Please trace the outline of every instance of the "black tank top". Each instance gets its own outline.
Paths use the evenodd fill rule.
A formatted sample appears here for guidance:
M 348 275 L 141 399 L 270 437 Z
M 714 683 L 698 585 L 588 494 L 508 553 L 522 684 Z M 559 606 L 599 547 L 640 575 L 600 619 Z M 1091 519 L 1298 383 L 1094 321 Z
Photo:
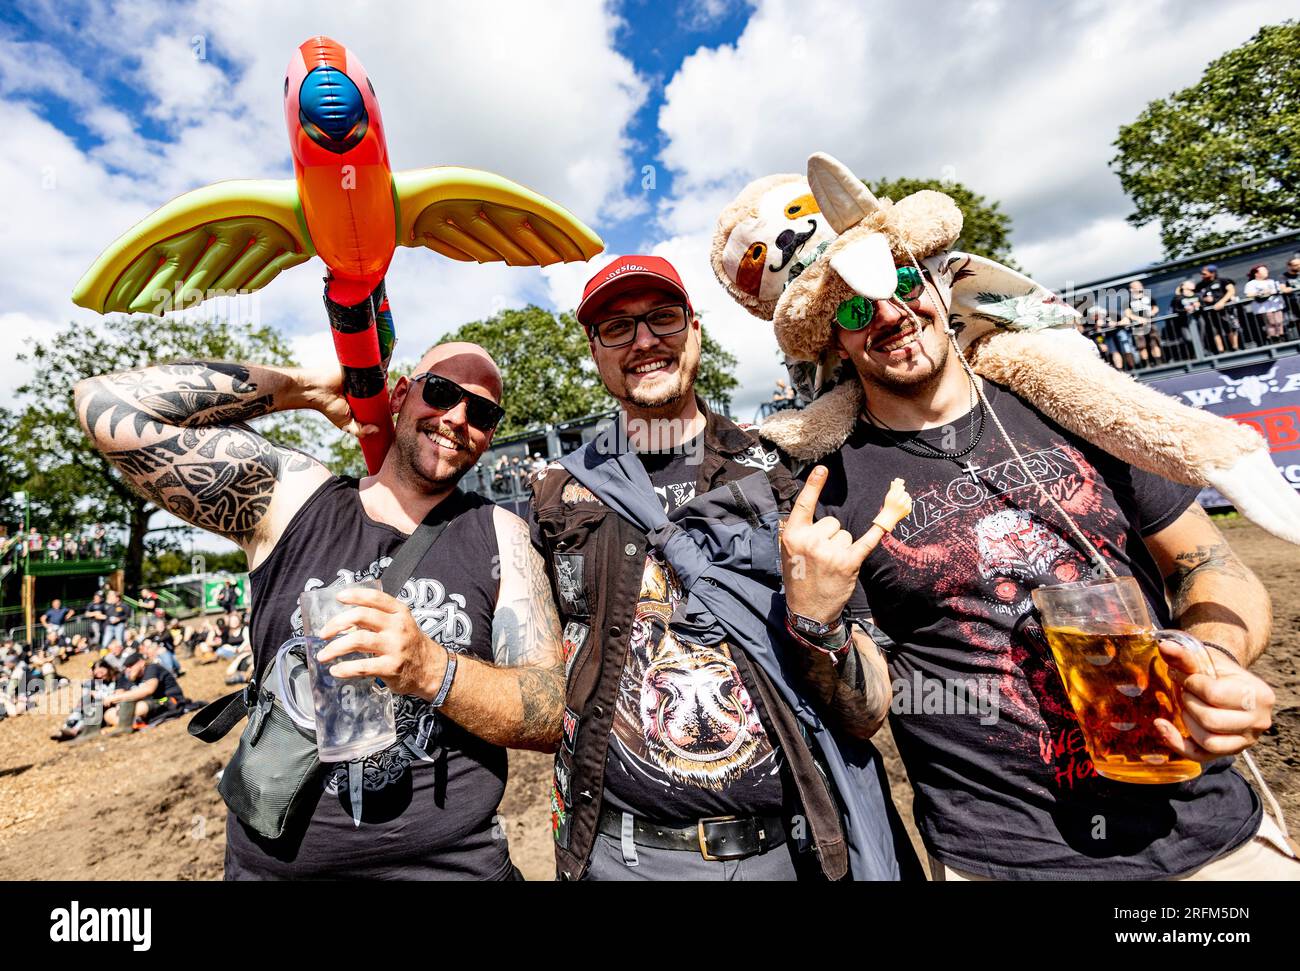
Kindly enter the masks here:
M 470 735 L 417 698 L 403 695 L 395 697 L 397 744 L 365 759 L 361 825 L 353 826 L 347 764 L 327 764 L 317 806 L 278 841 L 264 840 L 228 815 L 226 879 L 306 878 L 503 879 L 513 874 L 506 842 L 495 820 L 507 777 L 506 751 Z M 253 647 L 258 671 L 264 671 L 283 642 L 303 632 L 297 599 L 304 590 L 380 576 L 408 534 L 371 519 L 363 510 L 356 478 L 335 477 L 321 485 L 292 520 L 269 557 L 250 573 Z M 491 501 L 457 491 L 440 505 L 449 523 L 399 593 L 426 634 L 449 649 L 491 661 L 491 626 L 499 586 L 493 569 L 498 550 Z M 434 761 L 419 759 L 417 752 L 428 753 Z

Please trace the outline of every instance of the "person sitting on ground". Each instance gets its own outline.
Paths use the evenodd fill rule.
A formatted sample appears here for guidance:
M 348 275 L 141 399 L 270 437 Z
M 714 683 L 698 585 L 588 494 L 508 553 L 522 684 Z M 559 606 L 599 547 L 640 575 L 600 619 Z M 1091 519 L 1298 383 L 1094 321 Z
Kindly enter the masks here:
M 159 638 L 152 635 L 142 642 L 142 652 L 149 661 L 159 665 L 178 678 L 183 672 L 167 637 Z
M 135 702 L 133 728 L 142 728 L 189 703 L 176 678 L 162 666 L 149 662 L 143 654 L 134 652 L 123 657 L 123 674 L 115 690 L 104 698 L 104 724 L 114 727 L 119 726 L 119 713 L 115 706 L 129 702 Z
M 81 683 L 81 701 L 78 707 L 71 712 L 61 727 L 49 736 L 54 741 L 69 741 L 81 735 L 98 731 L 103 722 L 103 700 L 115 690 L 118 675 L 103 656 L 92 661 L 90 679 Z
M 101 654 L 101 659 L 116 673 L 121 673 L 123 669 L 122 659 L 126 652 L 124 642 L 114 639 L 104 648 Z
M 225 645 L 226 620 L 222 617 L 218 617 L 213 621 L 206 622 L 203 629 L 203 640 L 197 645 L 196 654 L 200 663 L 206 664 L 215 662 L 219 657 L 217 650 Z
M 45 643 L 43 649 L 43 656 L 52 664 L 65 662 L 72 652 L 70 639 L 63 633 L 61 628 L 47 628 Z

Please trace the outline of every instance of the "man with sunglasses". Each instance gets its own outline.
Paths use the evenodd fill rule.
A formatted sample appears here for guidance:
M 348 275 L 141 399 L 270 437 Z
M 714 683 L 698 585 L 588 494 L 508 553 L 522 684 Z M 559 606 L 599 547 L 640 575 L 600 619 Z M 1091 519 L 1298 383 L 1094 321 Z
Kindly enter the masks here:
M 76 388 L 77 408 L 87 434 L 134 488 L 183 520 L 235 541 L 248 555 L 253 603 L 252 641 L 259 678 L 282 642 L 303 632 L 297 599 L 304 590 L 382 576 L 396 550 L 427 516 L 446 525 L 397 596 L 359 587 L 338 596 L 351 606 L 317 634 L 334 640 L 322 655 L 338 678 L 377 676 L 394 692 L 397 742 L 350 772 L 347 764 L 326 764 L 322 784 L 278 840 L 264 839 L 231 815 L 227 816 L 227 879 L 388 877 L 412 879 L 517 879 L 496 817 L 507 779 L 507 746 L 553 751 L 559 741 L 563 691 L 558 624 L 545 573 L 523 520 L 479 497 L 457 491 L 457 482 L 481 457 L 503 415 L 501 376 L 488 353 L 473 343 L 448 343 L 429 349 L 410 378 L 400 377 L 391 393 L 396 438 L 378 474 L 360 479 L 336 476 L 311 456 L 274 444 L 244 422 L 274 412 L 311 408 L 357 436 L 374 431 L 351 420 L 338 367 L 318 371 L 215 362 L 165 364 L 86 380 Z
M 551 810 L 560 879 L 839 879 L 848 870 L 846 842 L 834 798 L 783 689 L 754 659 L 762 652 L 785 654 L 784 676 L 795 677 L 839 730 L 858 739 L 868 739 L 885 717 L 884 662 L 859 632 L 822 630 L 833 651 L 804 644 L 698 640 L 678 621 L 690 593 L 660 547 L 634 522 L 619 515 L 571 472 L 567 462 L 551 464 L 534 479 L 531 516 L 534 539 L 550 570 L 563 625 L 567 686 L 563 737 L 556 761 Z M 703 506 L 709 496 L 756 475 L 770 486 L 780 509 L 788 511 L 799 487 L 758 440 L 709 408 L 693 387 L 700 363 L 701 325 L 675 268 L 661 257 L 633 256 L 616 260 L 589 281 L 577 313 L 603 384 L 620 405 L 620 420 L 610 434 L 627 437 L 619 453 L 641 463 L 641 503 L 705 519 L 716 506 Z M 882 878 L 897 877 L 886 790 L 877 818 L 867 821 L 885 848 Z
M 1300 879 L 1300 870 L 1279 826 L 1261 814 L 1261 803 L 1228 757 L 1251 747 L 1269 726 L 1274 692 L 1246 669 L 1268 644 L 1269 597 L 1196 502 L 1197 490 L 1134 468 L 1051 422 L 1026 401 L 966 369 L 947 328 L 957 286 L 984 293 L 990 315 L 1015 286 L 1025 307 L 1045 301 L 1033 281 L 1007 283 L 1011 271 L 944 252 L 915 256 L 904 251 L 855 267 L 832 244 L 824 260 L 788 285 L 774 316 L 779 333 L 801 335 L 815 354 L 814 325 L 863 391 L 857 422 L 845 422 L 843 443 L 806 472 L 807 487 L 835 523 L 791 521 L 783 539 L 803 568 L 787 578 L 787 598 L 815 619 L 852 614 L 843 557 L 829 534 L 851 540 L 870 529 L 874 495 L 894 476 L 903 476 L 914 499 L 913 512 L 860 563 L 857 571 L 894 678 L 891 726 L 915 793 L 916 817 L 935 880 L 1040 879 Z M 1155 719 L 1154 728 L 1171 753 L 1203 764 L 1200 777 L 1174 785 L 1141 785 L 1104 778 L 1092 762 L 1029 595 L 1035 588 L 1098 577 L 1075 532 L 1083 534 L 1115 574 L 1136 579 L 1158 628 L 1182 628 L 1210 646 L 1217 677 L 1199 672 L 1188 649 L 1161 640 L 1161 653 L 1182 679 L 1185 737 L 1168 719 Z M 845 282 L 854 270 L 897 280 L 887 299 L 866 300 Z M 910 226 L 910 238 L 939 238 Z M 984 281 L 996 273 L 1003 288 Z

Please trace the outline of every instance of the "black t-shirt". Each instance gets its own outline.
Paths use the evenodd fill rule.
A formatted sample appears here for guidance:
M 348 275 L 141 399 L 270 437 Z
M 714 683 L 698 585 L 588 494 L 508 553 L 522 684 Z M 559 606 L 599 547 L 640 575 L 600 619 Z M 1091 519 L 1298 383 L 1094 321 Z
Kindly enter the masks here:
M 1152 786 L 1115 782 L 1096 775 L 1033 608 L 1030 591 L 1038 586 L 1087 579 L 1090 567 L 1058 512 L 1042 501 L 990 421 L 977 448 L 961 463 L 976 466 L 977 482 L 950 460 L 916 457 L 892 445 L 884 433 L 861 421 L 841 451 L 823 461 L 831 472 L 821 500 L 857 536 L 868 528 L 893 477 L 902 476 L 914 501 L 913 510 L 867 558 L 861 575 L 875 624 L 895 642 L 888 653 L 893 690 L 891 725 L 914 789 L 917 821 L 927 849 L 956 869 L 1002 879 L 1159 878 L 1186 873 L 1250 838 L 1259 824 L 1260 803 L 1227 758 L 1210 764 L 1196 780 L 1176 785 Z M 1156 623 L 1168 627 L 1169 615 L 1157 566 L 1141 539 L 1177 520 L 1198 492 L 1132 468 L 1048 421 L 1012 394 L 986 381 L 986 394 L 1032 471 L 1119 573 L 1137 577 Z M 943 712 L 940 703 L 974 680 L 977 697 Z M 921 433 L 931 443 L 943 447 L 943 429 Z M 965 418 L 953 422 L 961 441 L 968 427 Z
M 164 667 L 159 664 L 150 662 L 146 665 L 138 685 L 157 678 L 157 686 L 151 697 L 154 701 L 160 701 L 166 698 L 170 698 L 179 701 L 184 699 L 184 693 L 174 675 Z
M 621 677 L 606 764 L 604 795 L 611 806 L 660 823 L 680 823 L 714 815 L 780 815 L 784 804 L 780 754 L 765 730 L 759 699 L 747 690 L 726 644 L 707 646 L 687 642 L 668 629 L 667 620 L 683 595 L 674 571 L 653 553 L 647 554 L 626 664 Z M 639 455 L 666 513 L 695 498 L 699 464 L 688 459 L 703 447 L 698 440 L 672 451 Z
M 1226 287 L 1234 282 L 1221 276 L 1217 276 L 1212 280 L 1207 281 L 1203 279 L 1197 283 L 1195 290 L 1203 308 L 1208 308 L 1222 300 L 1226 293 Z
M 278 841 L 264 841 L 230 814 L 227 826 L 226 879 L 377 878 L 410 879 L 506 879 L 512 872 L 507 843 L 495 821 L 507 778 L 506 750 L 469 734 L 417 696 L 395 695 L 396 744 L 364 758 L 361 824 L 354 826 L 347 763 L 327 763 L 319 788 L 297 823 Z M 295 515 L 266 560 L 250 573 L 250 598 L 254 608 L 249 629 L 259 677 L 284 642 L 304 632 L 298 600 L 304 590 L 381 576 L 408 535 L 365 514 L 355 477 L 335 477 L 324 483 Z M 489 662 L 493 660 L 491 632 L 499 585 L 493 504 L 480 497 L 456 492 L 439 507 L 450 520 L 397 595 L 425 634 L 452 651 Z
M 105 615 L 106 623 L 110 625 L 115 625 L 125 623 L 129 616 L 129 612 L 125 605 L 120 603 L 106 605 L 102 608 Z

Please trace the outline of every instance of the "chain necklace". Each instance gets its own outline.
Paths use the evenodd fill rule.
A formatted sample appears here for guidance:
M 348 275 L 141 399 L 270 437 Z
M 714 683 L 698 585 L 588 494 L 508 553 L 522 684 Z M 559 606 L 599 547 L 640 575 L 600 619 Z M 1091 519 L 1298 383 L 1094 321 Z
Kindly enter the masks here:
M 883 430 L 891 440 L 891 444 L 912 455 L 923 458 L 943 459 L 952 461 L 975 482 L 979 481 L 977 475 L 981 468 L 968 461 L 964 464 L 959 461 L 975 450 L 982 438 L 986 423 L 986 413 L 981 401 L 977 400 L 975 384 L 971 380 L 971 394 L 968 429 L 970 443 L 960 450 L 950 451 L 931 444 L 915 435 L 908 435 L 893 429 L 872 412 L 864 400 L 864 410 L 869 422 Z M 980 416 L 976 427 L 976 412 Z

